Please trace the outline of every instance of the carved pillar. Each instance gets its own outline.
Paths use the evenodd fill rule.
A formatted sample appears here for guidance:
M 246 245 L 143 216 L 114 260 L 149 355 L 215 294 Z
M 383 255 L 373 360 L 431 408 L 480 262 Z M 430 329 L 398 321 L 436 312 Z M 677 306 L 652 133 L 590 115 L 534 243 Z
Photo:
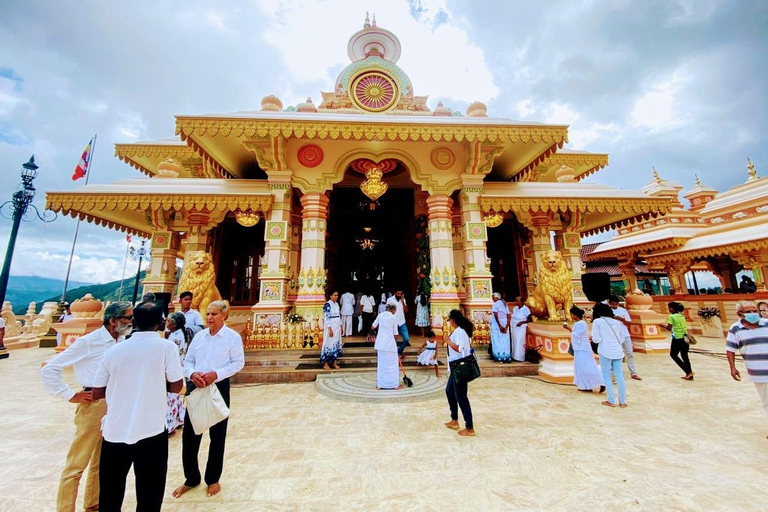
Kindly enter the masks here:
M 314 192 L 305 194 L 301 199 L 302 211 L 302 232 L 300 269 L 298 277 L 298 294 L 295 302 L 297 311 L 306 318 L 312 317 L 317 318 L 321 317 L 322 305 L 326 301 L 325 292 L 326 278 L 325 257 L 327 217 L 329 198 L 324 193 Z
M 143 282 L 143 293 L 151 292 L 156 293 L 170 293 L 173 299 L 175 288 L 177 284 L 176 275 L 176 260 L 179 255 L 180 239 L 178 232 L 164 231 L 155 231 L 152 236 L 151 243 L 151 258 L 149 267 L 147 269 L 146 276 Z
M 438 329 L 442 329 L 442 318 L 447 315 L 451 309 L 457 309 L 459 305 L 459 298 L 457 292 L 457 278 L 454 265 L 452 226 L 452 207 L 453 201 L 449 196 L 442 194 L 430 195 L 427 201 L 428 208 L 431 266 L 431 272 L 430 277 L 432 285 L 431 292 L 432 316 L 433 326 Z
M 574 303 L 588 301 L 584 294 L 581 279 L 582 271 L 582 263 L 580 251 L 581 245 L 580 235 L 577 231 L 569 230 L 557 230 L 555 240 L 557 249 L 561 252 L 566 263 L 572 273 L 571 282 L 572 282 Z
M 676 264 L 678 263 L 664 266 L 664 270 L 668 277 L 670 282 L 670 295 L 682 295 L 688 293 L 687 284 L 685 279 L 685 275 L 690 265 L 691 264 Z
M 464 276 L 466 295 L 461 304 L 472 320 L 487 320 L 492 306 L 492 276 L 488 264 L 486 243 L 487 239 L 487 226 L 483 220 L 483 216 L 479 202 L 479 198 L 483 191 L 483 176 L 464 174 L 462 178 L 463 187 L 460 193 L 461 219 L 462 223 L 463 257 L 466 270 Z
M 768 255 L 752 254 L 735 256 L 734 259 L 747 270 L 752 271 L 757 290 L 758 291 L 768 291 L 766 283 L 768 268 Z
M 300 211 L 296 210 L 291 212 L 291 223 L 290 242 L 289 246 L 290 250 L 289 271 L 288 296 L 288 301 L 293 303 L 298 295 L 298 277 L 300 270 L 301 243 L 302 225 L 302 216 Z
M 251 308 L 255 315 L 280 315 L 280 320 L 290 306 L 287 301 L 287 296 L 290 277 L 289 270 L 290 265 L 291 195 L 290 172 L 279 173 L 274 170 L 269 176 L 268 186 L 272 193 L 273 203 L 265 222 L 265 252 L 260 277 L 260 291 L 258 303 Z M 255 317 L 254 322 L 264 323 Z
M 464 245 L 463 226 L 461 213 L 454 209 L 452 216 L 452 230 L 453 250 L 454 266 L 457 276 L 457 292 L 461 300 L 465 299 L 468 291 L 467 284 L 465 280 L 467 272 L 467 264 L 464 257 Z
M 548 213 L 532 213 L 530 217 L 530 228 L 532 233 L 531 242 L 535 267 L 534 269 L 536 273 L 542 268 L 542 262 L 544 254 L 552 248 L 550 233 L 551 220 Z
M 738 268 L 730 258 L 726 257 L 719 257 L 713 260 L 712 264 L 714 271 L 720 278 L 723 289 L 727 288 L 731 288 L 734 292 L 738 292 L 738 284 L 736 276 L 739 270 Z
M 618 265 L 622 275 L 622 278 L 625 284 L 625 291 L 627 296 L 638 288 L 636 273 L 636 268 L 635 261 L 630 259 L 626 259 L 624 260 L 619 260 Z M 687 287 L 684 286 L 685 290 L 683 293 L 687 293 Z M 683 274 L 683 285 L 685 285 L 685 279 Z

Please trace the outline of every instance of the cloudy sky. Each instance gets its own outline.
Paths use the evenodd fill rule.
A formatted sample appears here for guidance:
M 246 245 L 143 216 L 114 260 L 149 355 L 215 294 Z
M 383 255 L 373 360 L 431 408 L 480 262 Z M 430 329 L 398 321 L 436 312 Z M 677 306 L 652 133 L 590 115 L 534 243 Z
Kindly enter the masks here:
M 113 144 L 173 136 L 174 115 L 258 109 L 261 97 L 276 93 L 288 106 L 332 88 L 336 75 L 348 62 L 345 43 L 361 26 L 367 9 L 375 11 L 379 26 L 390 29 L 400 38 L 403 49 L 399 65 L 409 74 L 417 95 L 429 95 L 432 108 L 440 100 L 461 112 L 474 99 L 487 102 L 490 116 L 570 124 L 570 147 L 610 153 L 611 167 L 589 179 L 622 188 L 640 188 L 650 180 L 652 165 L 666 178 L 692 188 L 694 172 L 708 185 L 723 191 L 746 180 L 746 158 L 751 156 L 761 175 L 768 173 L 767 115 L 768 3 L 760 0 L 616 0 L 480 1 L 422 0 L 375 2 L 368 5 L 358 0 L 258 0 L 235 2 L 188 0 L 134 0 L 130 2 L 9 0 L 0 3 L 0 171 L 3 200 L 11 195 L 21 165 L 34 153 L 40 168 L 37 206 L 43 206 L 43 191 L 76 189 L 70 177 L 85 144 L 95 132 L 99 134 L 90 183 L 103 183 L 141 176 L 113 156 Z M 52 225 L 23 224 L 11 274 L 63 278 L 75 222 L 61 217 Z M 72 279 L 96 283 L 119 278 L 123 265 L 124 235 L 83 224 Z M 0 218 L 0 244 L 5 247 L 11 222 Z

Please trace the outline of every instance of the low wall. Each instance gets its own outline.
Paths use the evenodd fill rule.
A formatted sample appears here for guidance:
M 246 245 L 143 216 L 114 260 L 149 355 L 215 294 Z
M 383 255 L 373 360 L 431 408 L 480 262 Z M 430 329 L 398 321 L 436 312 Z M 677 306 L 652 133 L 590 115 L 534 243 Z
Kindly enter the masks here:
M 736 305 L 739 301 L 746 300 L 757 302 L 768 302 L 768 292 L 759 292 L 751 294 L 744 294 L 694 295 L 654 296 L 654 310 L 668 315 L 667 304 L 672 301 L 682 302 L 686 308 L 685 315 L 688 320 L 694 334 L 714 335 L 715 330 L 725 337 L 730 326 L 738 320 L 736 312 Z M 703 322 L 697 314 L 698 310 L 705 307 L 716 308 L 720 311 L 720 317 Z

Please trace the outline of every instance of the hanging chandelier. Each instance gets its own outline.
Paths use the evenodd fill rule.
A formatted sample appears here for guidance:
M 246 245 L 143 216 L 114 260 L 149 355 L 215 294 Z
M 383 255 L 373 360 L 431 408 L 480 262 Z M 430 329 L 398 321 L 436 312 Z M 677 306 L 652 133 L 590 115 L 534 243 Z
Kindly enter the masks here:
M 367 238 L 364 239 L 358 240 L 357 241 L 357 242 L 360 246 L 362 250 L 373 250 L 378 242 L 380 241 Z
M 370 199 L 375 202 L 379 198 L 387 191 L 388 185 L 382 181 L 383 173 L 377 167 L 373 167 L 365 173 L 366 179 L 360 186 L 361 191 Z
M 260 220 L 260 215 L 249 208 L 250 209 L 244 210 L 237 209 L 234 214 L 237 222 L 241 225 L 245 227 L 251 227 L 257 224 Z
M 504 217 L 502 213 L 497 213 L 492 208 L 489 212 L 484 215 L 484 221 L 487 227 L 493 228 L 500 226 L 503 222 Z

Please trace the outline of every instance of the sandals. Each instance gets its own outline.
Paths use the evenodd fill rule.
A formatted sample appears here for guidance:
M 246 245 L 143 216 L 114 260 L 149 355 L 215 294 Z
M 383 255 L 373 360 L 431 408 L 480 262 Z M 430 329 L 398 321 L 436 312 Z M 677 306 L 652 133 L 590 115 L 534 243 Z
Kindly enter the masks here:
M 602 405 L 610 407 L 616 407 L 616 405 L 615 404 L 608 401 L 604 401 L 600 403 Z

